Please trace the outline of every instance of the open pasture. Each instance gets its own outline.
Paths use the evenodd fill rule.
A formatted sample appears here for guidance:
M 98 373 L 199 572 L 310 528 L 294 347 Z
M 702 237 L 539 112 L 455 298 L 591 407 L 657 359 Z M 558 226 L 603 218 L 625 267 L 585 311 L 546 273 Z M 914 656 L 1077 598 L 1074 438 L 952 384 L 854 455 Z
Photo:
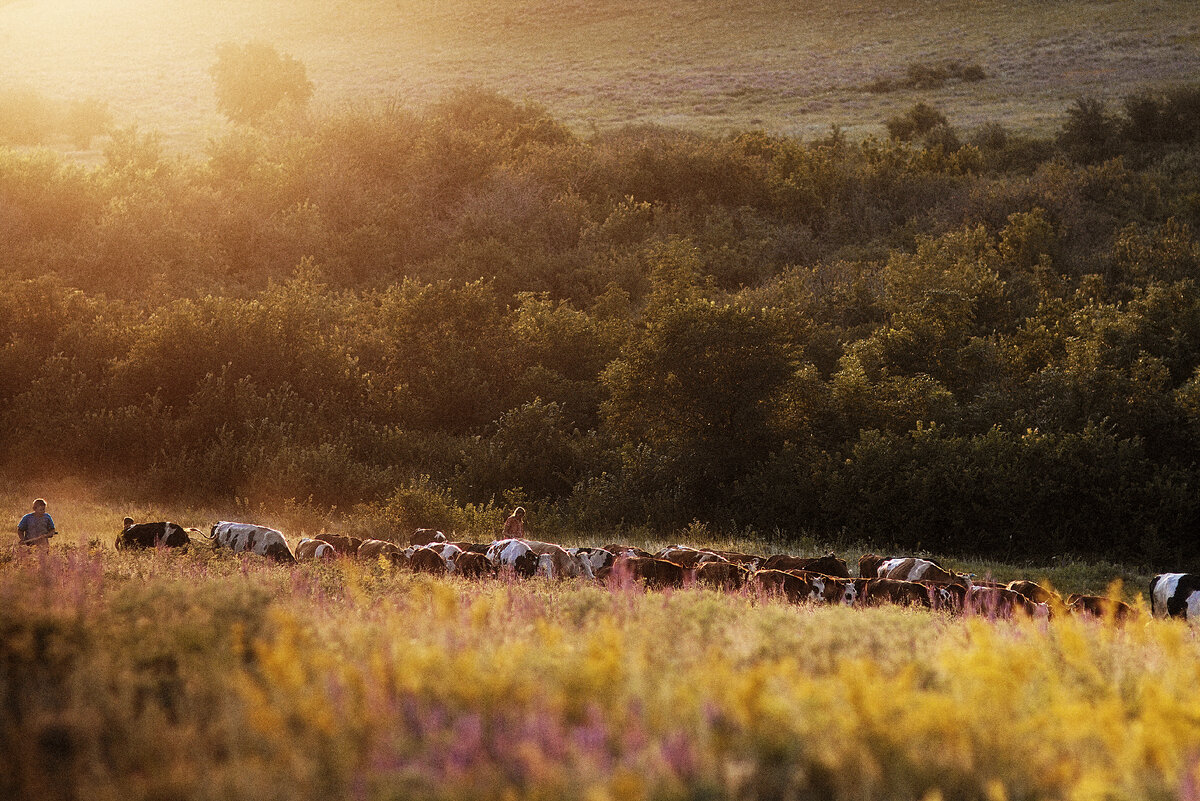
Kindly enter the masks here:
M 980 3 L 963 0 L 848 0 L 839 4 L 766 0 L 734 4 L 695 0 L 636 3 L 629 0 L 498 0 L 299 0 L 287 4 L 234 0 L 21 0 L 0 5 L 0 80 L 3 86 L 28 88 L 53 98 L 108 100 L 117 119 L 160 130 L 168 146 L 195 151 L 222 128 L 208 71 L 222 42 L 264 41 L 302 60 L 315 84 L 317 104 L 334 105 L 382 97 L 417 107 L 457 87 L 476 85 L 538 102 L 581 133 L 636 123 L 659 123 L 712 133 L 755 128 L 807 137 L 824 136 L 835 123 L 854 136 L 883 132 L 882 122 L 921 101 L 935 104 L 962 130 L 990 121 L 1044 134 L 1060 126 L 1065 109 L 1080 95 L 1118 98 L 1140 88 L 1171 86 L 1194 78 L 1200 65 L 1200 21 L 1190 0 L 1143 2 L 1069 0 Z M 982 80 L 910 80 L 952 62 L 982 70 Z
M 197 547 L 187 554 L 56 547 L 4 551 L 0 561 L 0 690 L 7 714 L 0 719 L 13 754 L 0 769 L 0 791 L 10 798 L 332 798 L 801 798 L 848 799 L 1189 798 L 1196 787 L 1200 725 L 1194 715 L 1200 676 L 1200 645 L 1186 624 L 1139 619 L 1120 628 L 1085 620 L 993 622 L 906 610 L 795 606 L 760 597 L 704 591 L 648 592 L 542 580 L 475 582 L 415 575 L 347 561 L 285 567 Z

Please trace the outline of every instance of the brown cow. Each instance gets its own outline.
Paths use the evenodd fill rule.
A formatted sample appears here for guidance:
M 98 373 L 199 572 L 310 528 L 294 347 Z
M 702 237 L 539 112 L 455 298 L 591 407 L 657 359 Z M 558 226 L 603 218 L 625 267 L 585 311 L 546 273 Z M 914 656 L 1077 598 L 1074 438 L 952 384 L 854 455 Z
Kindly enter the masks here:
M 374 560 L 383 555 L 393 561 L 395 556 L 402 556 L 401 549 L 393 543 L 388 541 L 373 539 L 369 539 L 362 542 L 357 551 L 357 558 L 364 560 Z
M 425 546 L 416 546 L 407 553 L 407 566 L 415 572 L 424 572 L 442 576 L 448 572 L 448 565 L 439 552 Z
M 792 603 L 797 603 L 823 601 L 824 585 L 816 586 L 811 582 L 807 574 L 798 571 L 794 573 L 771 569 L 754 571 L 750 579 L 751 585 L 765 595 L 782 597 Z
M 966 610 L 990 617 L 1012 617 L 1017 612 L 1031 617 L 1038 614 L 1039 606 L 1020 593 L 1003 587 L 973 586 L 968 589 Z
M 796 570 L 803 570 L 835 577 L 850 578 L 847 563 L 832 553 L 819 557 L 800 557 L 787 554 L 778 554 L 770 556 L 759 565 L 761 569 Z
M 744 586 L 751 574 L 748 570 L 740 565 L 727 562 L 708 562 L 699 564 L 692 572 L 692 576 L 696 583 L 707 585 L 720 589 L 737 590 Z
M 332 545 L 338 556 L 356 556 L 359 548 L 364 541 L 360 538 L 349 536 L 333 534 L 322 534 L 314 538 Z
M 298 559 L 331 559 L 337 556 L 336 549 L 331 544 L 318 539 L 303 538 L 297 545 L 295 551 L 295 557 Z
M 683 567 L 673 562 L 653 557 L 642 557 L 634 556 L 617 558 L 611 569 L 606 575 L 622 577 L 627 576 L 633 579 L 643 581 L 647 587 L 657 588 L 674 587 L 683 587 L 686 572 Z
M 1133 607 L 1125 602 L 1102 596 L 1070 594 L 1066 602 L 1066 613 L 1072 615 L 1105 618 L 1111 616 L 1115 622 L 1124 622 L 1134 615 Z
M 687 546 L 675 545 L 663 549 L 654 555 L 654 558 L 663 559 L 670 561 L 685 568 L 692 569 L 702 562 L 709 562 L 716 561 L 723 562 L 728 560 L 712 551 L 698 549 Z
M 454 558 L 455 572 L 466 578 L 480 578 L 486 576 L 495 576 L 497 572 L 495 567 L 484 554 L 465 550 L 456 554 Z
M 923 581 L 917 583 L 925 587 L 929 595 L 931 603 L 931 608 L 947 610 L 953 612 L 960 612 L 966 604 L 967 588 L 959 584 L 943 582 Z
M 928 608 L 932 605 L 928 588 L 918 582 L 885 578 L 861 579 L 854 581 L 858 593 L 859 603 L 865 606 L 876 606 L 884 604 L 915 605 Z
M 861 556 L 858 563 L 859 569 L 859 576 L 862 578 L 874 578 L 878 577 L 878 569 L 887 558 L 870 553 Z
M 757 569 L 760 565 L 764 558 L 760 555 L 743 553 L 743 552 L 709 549 L 709 552 L 716 554 L 731 563 L 740 565 L 750 570 Z
M 1006 585 L 1007 589 L 1020 593 L 1033 603 L 1043 603 L 1052 608 L 1064 606 L 1063 600 L 1059 594 L 1035 582 L 1026 580 L 1013 580 Z
M 603 545 L 603 549 L 613 554 L 617 557 L 626 556 L 653 557 L 651 553 L 635 546 L 619 544 L 614 544 Z
M 428 545 L 437 542 L 445 542 L 447 539 L 443 532 L 432 529 L 420 528 L 415 531 L 413 535 L 409 537 L 409 546 L 419 546 Z

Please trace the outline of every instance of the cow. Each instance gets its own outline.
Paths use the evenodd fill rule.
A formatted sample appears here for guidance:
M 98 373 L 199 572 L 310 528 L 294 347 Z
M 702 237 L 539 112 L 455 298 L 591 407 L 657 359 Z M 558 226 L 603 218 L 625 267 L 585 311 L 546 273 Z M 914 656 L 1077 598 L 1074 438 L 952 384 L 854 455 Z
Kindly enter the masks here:
M 741 565 L 728 562 L 706 562 L 698 565 L 692 572 L 692 578 L 696 583 L 711 586 L 719 589 L 740 590 L 750 578 L 750 571 Z
M 444 533 L 433 529 L 421 528 L 416 530 L 409 540 L 409 545 L 414 546 L 420 546 L 435 543 L 445 542 L 447 539 Z
M 297 560 L 306 559 L 331 559 L 337 557 L 337 552 L 334 546 L 322 540 L 316 539 L 304 538 L 296 545 L 295 555 Z
M 603 546 L 602 549 L 614 554 L 615 557 L 628 556 L 653 557 L 651 553 L 635 546 L 612 543 Z
M 479 578 L 485 576 L 495 576 L 497 571 L 495 566 L 490 562 L 484 554 L 470 551 L 460 551 L 454 558 L 455 572 L 466 578 Z
M 647 587 L 662 588 L 671 587 L 678 588 L 683 587 L 687 571 L 682 566 L 670 561 L 653 557 L 630 556 L 617 558 L 607 576 L 627 577 L 644 582 Z
M 876 577 L 910 581 L 933 581 L 957 584 L 968 588 L 971 584 L 971 576 L 954 572 L 946 569 L 931 560 L 912 557 L 898 557 L 883 560 L 876 569 Z
M 523 540 L 538 557 L 538 573 L 549 578 L 572 578 L 585 577 L 592 580 L 595 576 L 590 563 L 579 556 L 571 554 L 567 550 L 556 544 L 529 540 Z
M 852 606 L 858 604 L 858 586 L 854 580 L 841 577 L 834 577 L 818 574 L 811 574 L 818 576 L 814 579 L 809 579 L 823 587 L 822 599 L 828 603 Z
M 1200 574 L 1180 573 L 1169 573 L 1155 575 L 1149 584 L 1149 593 L 1152 616 L 1157 618 L 1176 617 L 1187 619 L 1200 618 Z
M 613 553 L 602 548 L 584 547 L 565 549 L 571 554 L 588 563 L 594 576 L 600 571 L 611 567 L 617 557 Z
M 670 561 L 685 568 L 692 569 L 702 562 L 721 561 L 729 561 L 713 551 L 697 549 L 688 546 L 676 545 L 662 549 L 653 557 Z
M 921 581 L 920 584 L 925 587 L 931 602 L 931 609 L 943 609 L 953 612 L 960 612 L 966 604 L 967 588 L 961 585 L 944 582 Z
M 430 544 L 422 547 L 428 547 L 438 553 L 442 558 L 446 565 L 448 572 L 454 572 L 454 557 L 464 551 L 453 543 L 443 542 Z M 411 557 L 411 551 L 407 554 Z M 414 546 L 410 546 L 410 550 Z
M 925 585 L 911 581 L 885 578 L 859 579 L 853 581 L 858 594 L 858 604 L 865 606 L 876 606 L 884 604 L 931 607 L 932 603 L 929 590 Z
M 252 553 L 284 562 L 295 563 L 295 557 L 289 548 L 285 537 L 281 532 L 264 526 L 235 522 L 221 521 L 212 526 L 209 538 L 214 540 L 216 547 L 225 547 L 237 553 Z
M 403 554 L 401 550 L 396 544 L 389 541 L 374 539 L 366 539 L 358 548 L 356 555 L 360 560 L 373 561 L 383 557 L 394 563 L 402 560 Z
M 759 568 L 764 559 L 761 555 L 751 554 L 735 551 L 730 551 L 715 549 L 702 549 L 723 559 L 731 563 L 740 565 L 752 571 Z
M 314 538 L 328 544 L 332 545 L 337 555 L 342 556 L 356 556 L 359 548 L 363 541 L 361 538 L 343 535 L 331 534 L 322 534 Z
M 850 578 L 848 567 L 845 561 L 839 558 L 832 553 L 819 557 L 800 557 L 787 554 L 778 554 L 768 557 L 759 564 L 760 569 L 797 570 L 815 572 L 834 577 Z
M 1052 608 L 1063 606 L 1063 599 L 1059 594 L 1035 582 L 1026 580 L 1015 580 L 1007 583 L 1006 588 L 1017 592 L 1024 596 L 1033 603 L 1043 603 Z
M 519 576 L 530 577 L 536 574 L 538 566 L 538 557 L 525 541 L 510 538 L 493 542 L 486 553 L 486 557 L 499 570 L 507 570 Z
M 964 609 L 990 617 L 1011 617 L 1016 613 L 1021 613 L 1031 617 L 1040 615 L 1039 605 L 1031 601 L 1020 593 L 1005 587 L 968 586 Z M 1041 609 L 1045 609 L 1044 604 Z
M 439 552 L 427 546 L 416 546 L 405 550 L 402 556 L 405 560 L 409 568 L 415 572 L 423 572 L 438 575 L 443 575 L 449 572 L 447 563 Z
M 882 557 L 872 553 L 868 553 L 860 557 L 858 564 L 860 578 L 874 578 L 878 577 L 878 570 L 887 557 Z
M 853 605 L 857 597 L 857 589 L 852 581 L 807 571 L 783 571 L 771 569 L 765 569 L 754 572 L 750 578 L 751 585 L 768 594 L 780 595 L 792 603 L 810 602 Z
M 114 547 L 119 551 L 128 548 L 177 547 L 187 547 L 190 543 L 190 539 L 185 529 L 177 524 L 166 521 L 129 525 L 117 536 Z
M 1106 618 L 1110 616 L 1116 622 L 1123 622 L 1133 616 L 1133 608 L 1126 602 L 1102 596 L 1078 594 L 1070 594 L 1066 601 L 1066 613 L 1070 615 Z
M 451 543 L 463 551 L 485 555 L 490 547 L 490 543 L 485 544 L 462 541 L 455 541 Z

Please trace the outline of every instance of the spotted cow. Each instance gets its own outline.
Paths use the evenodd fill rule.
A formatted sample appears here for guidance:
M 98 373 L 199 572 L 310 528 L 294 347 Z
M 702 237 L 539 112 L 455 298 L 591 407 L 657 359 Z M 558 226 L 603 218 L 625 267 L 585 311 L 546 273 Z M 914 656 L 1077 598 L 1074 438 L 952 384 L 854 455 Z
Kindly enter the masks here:
M 209 538 L 214 540 L 216 547 L 228 548 L 236 553 L 251 553 L 284 562 L 295 563 L 295 558 L 288 545 L 285 537 L 281 532 L 264 526 L 235 522 L 222 521 L 213 525 Z
M 116 549 L 166 547 L 184 547 L 190 544 L 190 539 L 185 529 L 179 525 L 172 522 L 163 521 L 137 524 L 126 527 L 117 537 L 115 543 Z
M 1155 575 L 1151 581 L 1149 591 L 1152 616 L 1159 618 L 1176 617 L 1187 619 L 1200 619 L 1200 574 L 1180 573 L 1169 573 Z
M 500 571 L 507 571 L 518 576 L 530 577 L 536 574 L 538 566 L 538 557 L 525 541 L 510 538 L 493 542 L 486 553 L 486 558 Z

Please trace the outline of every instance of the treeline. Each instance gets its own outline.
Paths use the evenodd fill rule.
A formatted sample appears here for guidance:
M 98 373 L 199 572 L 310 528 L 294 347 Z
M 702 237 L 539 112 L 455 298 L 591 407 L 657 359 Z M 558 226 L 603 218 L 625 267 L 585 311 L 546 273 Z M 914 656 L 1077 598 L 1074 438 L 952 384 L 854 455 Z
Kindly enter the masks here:
M 881 548 L 1028 558 L 1071 552 L 1176 566 L 1200 562 L 1200 244 L 1200 88 L 1131 98 L 1116 112 L 1088 99 L 1067 110 L 1059 137 L 1040 140 L 992 126 L 960 133 L 929 107 L 914 108 L 893 139 L 801 141 L 754 132 L 717 139 L 653 127 L 579 137 L 537 108 L 481 92 L 462 92 L 423 112 L 377 107 L 267 121 L 212 141 L 204 158 L 167 157 L 154 136 L 131 128 L 113 134 L 102 166 L 85 170 L 44 154 L 0 151 L 0 441 L 7 475 L 29 477 L 65 471 L 113 477 L 162 492 L 204 498 L 291 497 L 427 525 L 470 526 L 471 511 L 526 502 L 542 525 L 596 531 L 623 525 L 671 529 L 698 520 L 715 527 L 866 539 Z

